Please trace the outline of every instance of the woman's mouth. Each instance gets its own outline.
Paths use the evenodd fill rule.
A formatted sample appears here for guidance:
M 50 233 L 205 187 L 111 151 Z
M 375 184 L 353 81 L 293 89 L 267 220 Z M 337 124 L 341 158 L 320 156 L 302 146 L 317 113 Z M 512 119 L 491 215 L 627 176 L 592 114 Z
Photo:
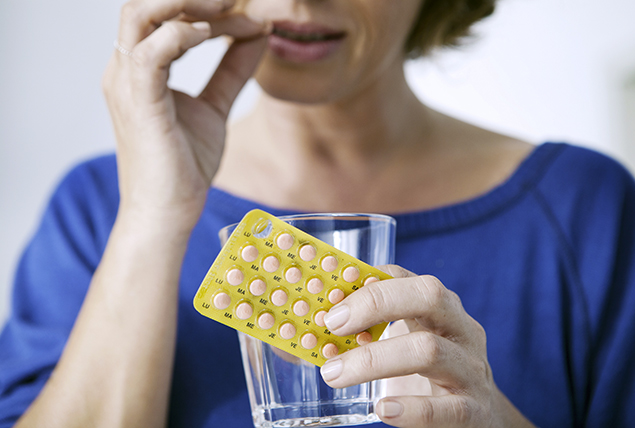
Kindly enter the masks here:
M 341 45 L 347 33 L 341 31 L 337 31 L 320 25 L 309 23 L 298 24 L 286 21 L 281 22 L 274 22 L 273 32 L 269 37 L 269 48 L 279 58 L 287 61 L 305 63 L 323 60 L 335 52 Z

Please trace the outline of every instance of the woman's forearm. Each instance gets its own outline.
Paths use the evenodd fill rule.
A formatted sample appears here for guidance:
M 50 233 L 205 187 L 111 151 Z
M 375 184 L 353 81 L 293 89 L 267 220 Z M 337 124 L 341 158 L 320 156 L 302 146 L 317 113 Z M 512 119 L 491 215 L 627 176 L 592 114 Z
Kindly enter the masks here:
M 40 395 L 18 423 L 18 427 L 42 426 L 53 427 L 161 427 L 165 425 L 175 345 L 179 275 L 189 233 L 174 232 L 174 225 L 156 223 L 120 213 L 103 256 L 60 361 Z
M 117 140 L 117 163 L 121 204 L 119 214 L 102 260 L 94 276 L 62 357 L 41 393 L 19 422 L 17 427 L 165 427 L 175 346 L 179 275 L 190 233 L 204 208 L 209 187 L 218 169 L 225 142 L 225 124 L 233 101 L 255 69 L 266 48 L 271 26 L 262 20 L 254 21 L 241 14 L 227 16 L 234 0 L 211 1 L 197 0 L 149 2 L 141 0 L 130 0 L 123 6 L 117 44 L 125 47 L 114 52 L 104 75 L 103 86 Z M 168 88 L 169 66 L 187 50 L 223 33 L 236 38 L 203 91 L 196 98 Z

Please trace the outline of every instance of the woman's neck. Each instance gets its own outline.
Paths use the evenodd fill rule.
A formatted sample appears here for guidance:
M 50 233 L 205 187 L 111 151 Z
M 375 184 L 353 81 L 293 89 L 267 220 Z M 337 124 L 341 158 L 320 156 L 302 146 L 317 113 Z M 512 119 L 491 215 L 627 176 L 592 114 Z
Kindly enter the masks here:
M 335 102 L 316 105 L 282 101 L 263 94 L 250 115 L 229 127 L 226 152 L 215 185 L 238 195 L 256 199 L 269 205 L 311 209 L 323 209 L 344 200 L 353 205 L 356 193 L 363 187 L 385 176 L 384 172 L 414 151 L 421 151 L 425 143 L 421 136 L 433 134 L 425 129 L 433 123 L 426 123 L 426 118 L 434 116 L 419 101 L 407 85 L 401 66 L 356 93 Z M 302 200 L 309 191 L 324 203 L 314 205 Z M 348 191 L 340 191 L 343 184 Z
M 358 169 L 377 168 L 379 163 L 385 163 L 386 157 L 394 155 L 405 147 L 422 144 L 421 137 L 425 127 L 426 110 L 407 85 L 401 67 L 388 78 L 379 79 L 366 88 L 362 88 L 356 93 L 332 103 L 314 105 L 285 102 L 265 95 L 261 97 L 253 113 L 252 120 L 262 132 L 263 140 L 270 150 L 299 162 L 305 162 L 316 167 L 322 162 L 330 167 L 339 165 Z
M 236 195 L 274 207 L 313 211 L 357 211 L 394 213 L 445 205 L 476 196 L 505 180 L 532 148 L 526 143 L 476 127 L 448 117 L 422 105 L 410 89 L 400 66 L 368 86 L 335 102 L 315 105 L 286 102 L 263 95 L 250 115 L 229 127 L 226 152 L 213 184 Z

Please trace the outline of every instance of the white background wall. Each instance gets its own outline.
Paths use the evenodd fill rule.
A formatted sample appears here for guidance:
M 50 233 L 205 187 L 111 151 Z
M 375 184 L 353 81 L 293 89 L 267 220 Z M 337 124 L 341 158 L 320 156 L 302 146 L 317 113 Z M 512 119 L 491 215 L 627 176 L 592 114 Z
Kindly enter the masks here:
M 537 142 L 548 140 L 565 140 L 593 147 L 617 157 L 635 167 L 635 28 L 635 0 L 502 0 L 496 15 L 478 27 L 480 38 L 464 49 L 439 55 L 432 60 L 408 65 L 408 76 L 417 93 L 431 105 L 475 123 Z M 80 160 L 113 149 L 113 136 L 100 89 L 101 74 L 112 51 L 121 0 L 103 1 L 56 0 L 1 0 L 0 5 L 0 322 L 7 315 L 10 283 L 18 256 L 36 226 L 47 198 L 55 184 L 70 166 Z M 175 65 L 172 82 L 176 87 L 193 92 L 200 87 L 222 54 L 223 43 L 209 42 Z M 249 85 L 232 114 L 239 115 L 247 109 L 257 93 L 256 85 Z

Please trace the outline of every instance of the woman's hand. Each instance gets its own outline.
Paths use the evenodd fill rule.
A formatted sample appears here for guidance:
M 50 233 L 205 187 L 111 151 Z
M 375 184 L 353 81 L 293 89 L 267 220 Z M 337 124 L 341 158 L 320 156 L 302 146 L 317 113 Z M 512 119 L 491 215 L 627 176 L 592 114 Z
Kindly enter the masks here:
M 62 355 L 45 387 L 17 425 L 23 427 L 166 427 L 176 340 L 180 272 L 190 233 L 203 208 L 210 183 L 218 167 L 225 139 L 225 123 L 231 104 L 255 68 L 264 49 L 267 25 L 228 10 L 234 2 L 213 0 L 131 0 L 123 8 L 118 43 L 124 49 L 115 51 L 104 76 L 103 85 L 116 133 L 121 200 L 119 211 L 105 250 Z M 194 98 L 167 88 L 170 64 L 192 47 L 221 33 L 236 37 L 217 70 L 200 95 Z
M 269 25 L 232 12 L 233 0 L 132 0 L 123 6 L 118 39 L 119 45 L 131 52 L 130 56 L 115 50 L 107 67 L 103 81 L 103 87 L 116 133 L 122 209 L 143 220 L 156 219 L 167 220 L 172 227 L 187 230 L 193 226 L 200 216 L 208 189 L 219 165 L 224 146 L 226 121 L 229 110 L 235 98 L 253 72 L 265 48 Z M 222 33 L 236 38 L 203 91 L 195 98 L 167 87 L 170 64 L 191 48 Z
M 342 336 L 357 333 L 382 322 L 405 320 L 408 332 L 400 336 L 359 347 L 330 360 L 322 368 L 323 379 L 331 386 L 338 388 L 378 379 L 409 375 L 428 378 L 432 388 L 413 393 L 412 389 L 380 401 L 377 406 L 377 413 L 385 423 L 400 427 L 522 427 L 531 425 L 496 387 L 486 355 L 486 336 L 483 327 L 466 313 L 458 296 L 444 287 L 439 280 L 431 276 L 418 276 L 399 267 L 390 265 L 383 269 L 395 278 L 369 284 L 349 296 L 341 303 L 332 308 L 325 317 L 326 326 L 335 334 Z

